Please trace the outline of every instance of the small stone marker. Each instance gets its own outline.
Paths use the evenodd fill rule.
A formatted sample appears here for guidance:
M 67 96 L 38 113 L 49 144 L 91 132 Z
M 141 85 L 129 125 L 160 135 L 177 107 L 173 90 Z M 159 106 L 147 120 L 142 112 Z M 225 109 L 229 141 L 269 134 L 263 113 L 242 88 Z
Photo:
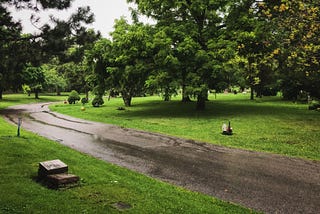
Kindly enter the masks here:
M 68 166 L 60 160 L 56 159 L 58 160 L 53 160 L 42 162 L 39 163 L 38 176 L 40 180 L 45 182 L 48 186 L 48 187 L 57 189 L 58 188 L 69 184 L 73 184 L 78 182 L 79 181 L 79 177 L 77 176 L 72 174 L 68 174 Z
M 39 164 L 38 175 L 39 177 L 44 178 L 48 176 L 49 175 L 56 174 L 67 173 L 68 171 L 68 167 L 66 164 L 59 160 L 53 160 L 49 161 L 41 162 Z

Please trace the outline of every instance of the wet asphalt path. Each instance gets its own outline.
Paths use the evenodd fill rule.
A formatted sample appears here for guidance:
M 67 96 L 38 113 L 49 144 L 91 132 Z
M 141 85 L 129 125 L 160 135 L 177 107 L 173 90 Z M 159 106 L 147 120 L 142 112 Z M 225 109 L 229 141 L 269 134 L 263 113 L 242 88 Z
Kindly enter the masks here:
M 191 190 L 200 192 L 229 201 L 260 211 L 267 213 L 320 213 L 320 162 L 284 157 L 284 156 L 254 152 L 237 149 L 231 149 L 204 143 L 181 139 L 168 136 L 121 128 L 116 126 L 101 123 L 82 120 L 49 111 L 47 104 L 33 104 L 12 107 L 1 112 L 5 118 L 13 123 L 17 123 L 18 115 L 23 115 L 22 128 L 31 131 L 77 150 L 114 164 L 128 168 L 147 175 Z

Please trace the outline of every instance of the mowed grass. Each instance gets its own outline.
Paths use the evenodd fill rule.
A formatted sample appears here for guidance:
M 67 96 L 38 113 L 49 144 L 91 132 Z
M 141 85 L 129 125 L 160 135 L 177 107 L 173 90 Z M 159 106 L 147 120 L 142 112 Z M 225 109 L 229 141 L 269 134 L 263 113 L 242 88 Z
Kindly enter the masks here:
M 57 143 L 23 130 L 20 138 L 16 136 L 17 128 L 9 124 L 0 117 L 0 213 L 99 213 L 220 213 L 254 213 L 254 211 L 201 194 L 188 191 L 113 165 L 75 151 Z M 37 170 L 40 161 L 59 159 L 69 165 L 69 172 L 80 176 L 81 180 L 80 185 L 74 188 L 59 190 L 50 190 L 36 182 Z M 5 95 L 4 100 L 0 101 L 0 110 L 11 105 L 33 102 L 35 100 L 19 95 L 12 96 Z M 42 97 L 40 101 L 52 101 L 63 100 L 63 97 Z M 129 205 L 131 208 L 120 210 L 115 204 Z M 68 106 L 68 108 L 78 109 L 79 106 Z
M 91 104 L 86 104 L 86 111 L 80 111 L 81 104 L 72 105 L 66 104 L 58 104 L 51 106 L 51 110 L 85 119 L 118 125 L 119 126 L 161 133 L 225 146 L 257 151 L 267 152 L 290 156 L 316 160 L 320 160 L 320 112 L 316 111 L 309 111 L 307 104 L 298 104 L 281 100 L 281 97 L 270 97 L 258 98 L 253 101 L 249 100 L 249 95 L 245 94 L 218 94 L 217 96 L 211 95 L 207 104 L 205 111 L 195 111 L 195 102 L 187 103 L 182 103 L 179 97 L 175 97 L 171 102 L 163 102 L 160 97 L 155 96 L 151 97 L 134 98 L 132 107 L 127 108 L 122 111 L 116 109 L 123 106 L 123 101 L 119 98 L 113 98 L 109 101 L 105 100 L 105 104 L 99 108 L 92 107 Z M 228 123 L 230 120 L 235 134 L 231 136 L 225 136 L 221 134 L 221 128 L 224 123 Z

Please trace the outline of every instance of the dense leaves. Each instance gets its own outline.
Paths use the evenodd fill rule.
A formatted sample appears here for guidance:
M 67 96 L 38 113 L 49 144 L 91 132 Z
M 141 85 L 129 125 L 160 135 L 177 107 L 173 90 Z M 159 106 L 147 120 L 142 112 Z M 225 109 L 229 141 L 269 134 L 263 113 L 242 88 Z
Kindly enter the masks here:
M 37 83 L 31 83 L 30 80 L 35 79 L 28 74 L 26 79 L 26 74 L 21 72 L 34 73 L 43 63 L 48 63 L 52 58 L 57 57 L 64 60 L 66 51 L 71 45 L 77 44 L 83 46 L 92 33 L 86 30 L 82 25 L 92 23 L 94 20 L 93 15 L 88 7 L 78 9 L 77 13 L 72 14 L 68 20 L 60 20 L 51 16 L 51 24 L 47 23 L 39 27 L 40 33 L 32 35 L 31 34 L 25 35 L 21 34 L 22 28 L 20 23 L 13 21 L 12 17 L 8 9 L 10 7 L 14 7 L 18 9 L 30 9 L 36 12 L 45 9 L 65 9 L 71 6 L 71 0 L 48 1 L 46 0 L 7 0 L 0 2 L 0 99 L 2 96 L 2 92 L 9 89 L 18 90 L 23 83 L 38 85 Z M 35 23 L 39 19 L 32 14 L 31 21 Z M 25 69 L 26 66 L 30 66 L 32 69 Z M 38 67 L 37 69 L 33 68 Z
M 200 110 L 204 109 L 209 90 L 221 91 L 234 88 L 242 89 L 251 88 L 251 100 L 255 96 L 274 95 L 280 90 L 285 98 L 296 100 L 302 95 L 320 99 L 320 69 L 319 65 L 320 47 L 320 12 L 319 3 L 315 0 L 204 0 L 182 0 L 176 1 L 162 0 L 127 0 L 138 5 L 133 12 L 133 23 L 129 22 L 123 18 L 116 20 L 110 39 L 102 39 L 99 33 L 85 29 L 82 25 L 90 23 L 94 20 L 89 8 L 81 8 L 67 20 L 51 19 L 52 25 L 46 24 L 41 27 L 42 32 L 37 35 L 21 35 L 21 25 L 13 21 L 7 10 L 8 5 L 20 8 L 30 8 L 36 11 L 40 9 L 51 8 L 63 9 L 69 6 L 72 1 L 37 1 L 20 0 L 16 1 L 2 1 L 0 13 L 1 17 L 0 40 L 0 92 L 7 88 L 16 89 L 25 82 L 20 77 L 22 71 L 29 71 L 25 65 L 30 65 L 32 71 L 42 65 L 48 88 L 53 88 L 52 80 L 63 85 L 54 75 L 60 75 L 68 80 L 67 90 L 76 89 L 87 93 L 91 90 L 101 99 L 107 90 L 111 94 L 120 93 L 126 106 L 130 106 L 133 96 L 143 96 L 148 93 L 158 93 L 167 101 L 174 95 L 181 92 L 182 101 L 188 101 L 194 96 L 197 100 L 196 107 Z M 147 25 L 138 21 L 141 14 L 156 20 L 154 25 Z M 18 83 L 18 87 L 12 85 L 13 81 Z M 19 61 L 11 60 L 18 57 Z M 52 59 L 56 60 L 52 66 Z

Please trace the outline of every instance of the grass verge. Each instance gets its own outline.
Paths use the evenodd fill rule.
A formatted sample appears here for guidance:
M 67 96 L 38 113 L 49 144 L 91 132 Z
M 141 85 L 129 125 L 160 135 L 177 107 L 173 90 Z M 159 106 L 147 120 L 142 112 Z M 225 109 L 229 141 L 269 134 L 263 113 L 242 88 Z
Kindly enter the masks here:
M 133 102 L 133 106 L 122 111 L 116 110 L 123 105 L 121 98 L 114 98 L 106 102 L 101 108 L 95 108 L 87 103 L 85 112 L 80 110 L 82 104 L 71 105 L 59 104 L 51 106 L 51 110 L 85 119 L 118 125 L 119 126 L 167 134 L 184 138 L 202 141 L 225 146 L 280 154 L 295 157 L 299 157 L 307 159 L 320 160 L 320 144 L 318 139 L 320 139 L 320 112 L 307 110 L 307 105 L 283 101 L 278 97 L 267 97 L 250 101 L 248 95 L 218 94 L 216 100 L 214 96 L 209 97 L 210 101 L 207 104 L 207 110 L 199 112 L 195 110 L 195 102 L 189 103 L 182 103 L 178 97 L 169 102 L 164 102 L 158 97 L 152 97 L 134 98 Z M 221 135 L 221 128 L 223 123 L 228 123 L 229 119 L 234 131 L 234 135 L 230 136 Z
M 188 191 L 147 177 L 102 161 L 80 153 L 54 142 L 28 132 L 23 132 L 23 136 L 16 138 L 16 128 L 0 118 L 0 188 L 0 213 L 121 213 L 218 213 L 253 213 L 251 210 L 204 195 Z M 39 161 L 59 159 L 69 165 L 69 172 L 81 176 L 80 186 L 74 188 L 61 190 L 50 190 L 35 181 Z M 0 101 L 0 109 L 16 104 L 27 103 L 34 100 L 25 99 L 20 96 L 5 96 L 4 100 Z M 52 101 L 61 99 L 54 97 L 42 97 L 41 101 Z

